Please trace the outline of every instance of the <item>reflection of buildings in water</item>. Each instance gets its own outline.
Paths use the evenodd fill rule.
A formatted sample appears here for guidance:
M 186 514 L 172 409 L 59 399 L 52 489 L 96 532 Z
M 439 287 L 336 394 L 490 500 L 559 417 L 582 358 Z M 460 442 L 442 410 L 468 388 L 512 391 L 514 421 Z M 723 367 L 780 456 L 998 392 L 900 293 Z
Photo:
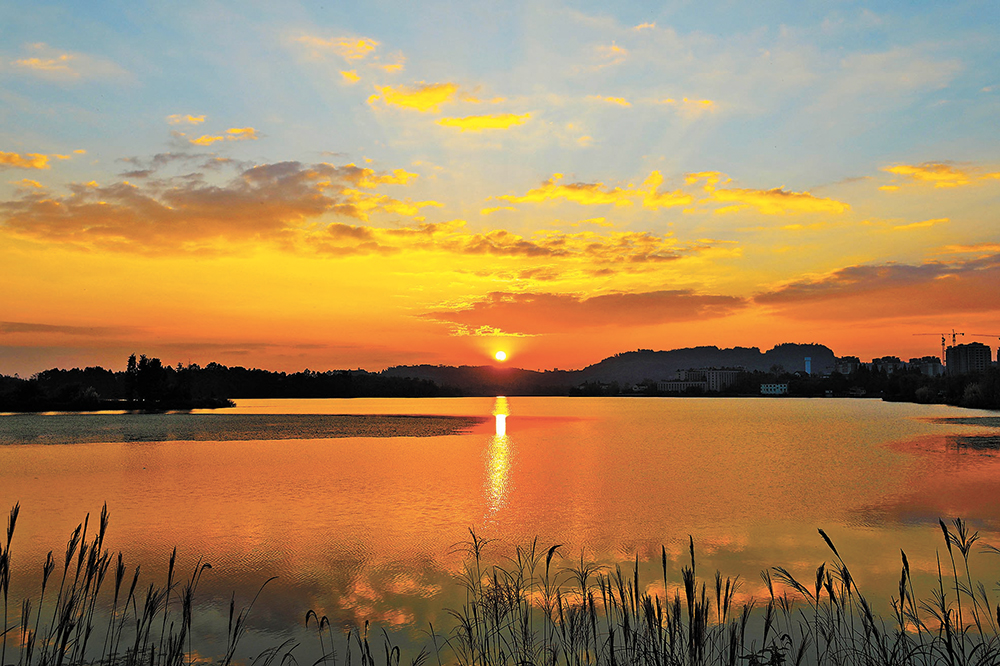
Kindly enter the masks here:
M 511 466 L 511 443 L 506 434 L 506 417 L 510 414 L 506 396 L 497 396 L 493 411 L 496 421 L 495 434 L 491 437 L 488 451 L 487 470 L 486 497 L 489 517 L 493 515 L 506 505 L 510 470 Z

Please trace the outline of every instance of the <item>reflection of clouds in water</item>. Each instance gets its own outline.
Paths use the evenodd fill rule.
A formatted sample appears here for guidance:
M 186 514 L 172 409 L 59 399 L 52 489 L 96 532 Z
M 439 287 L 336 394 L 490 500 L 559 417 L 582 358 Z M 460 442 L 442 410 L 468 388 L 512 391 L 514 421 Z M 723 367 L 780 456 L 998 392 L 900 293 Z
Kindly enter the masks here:
M 432 561 L 428 560 L 421 563 L 401 561 L 380 563 L 368 563 L 344 577 L 343 570 L 331 570 L 329 579 L 315 581 L 316 587 L 308 603 L 320 616 L 327 615 L 334 624 L 342 628 L 363 626 L 366 621 L 400 629 L 413 627 L 435 616 L 428 609 L 430 605 L 448 599 L 453 591 L 451 574 Z
M 496 421 L 495 434 L 491 437 L 488 451 L 487 470 L 486 499 L 488 510 L 487 517 L 491 518 L 507 504 L 509 477 L 512 463 L 511 456 L 511 443 L 506 433 L 506 419 L 509 414 L 509 405 L 506 397 L 498 396 L 495 401 L 493 411 Z

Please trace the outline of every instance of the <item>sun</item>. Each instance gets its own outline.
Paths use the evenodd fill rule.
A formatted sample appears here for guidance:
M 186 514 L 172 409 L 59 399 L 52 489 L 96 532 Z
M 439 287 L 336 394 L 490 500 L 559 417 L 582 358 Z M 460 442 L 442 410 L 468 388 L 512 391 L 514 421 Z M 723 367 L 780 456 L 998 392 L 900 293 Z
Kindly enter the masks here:
M 505 351 L 500 350 L 495 353 L 495 357 L 497 361 L 505 361 L 507 357 L 507 355 Z

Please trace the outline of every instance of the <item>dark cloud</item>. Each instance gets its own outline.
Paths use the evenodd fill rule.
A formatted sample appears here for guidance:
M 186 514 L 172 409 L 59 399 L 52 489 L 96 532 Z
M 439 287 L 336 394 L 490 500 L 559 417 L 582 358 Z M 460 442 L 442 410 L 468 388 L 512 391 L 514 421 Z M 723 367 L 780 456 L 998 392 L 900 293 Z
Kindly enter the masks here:
M 366 220 L 368 211 L 384 209 L 400 202 L 384 196 L 357 190 L 386 182 L 399 182 L 400 176 L 380 174 L 351 165 L 340 167 L 327 164 L 307 165 L 296 162 L 265 164 L 245 169 L 223 184 L 208 183 L 199 171 L 166 178 L 150 178 L 152 172 L 168 163 L 204 157 L 168 153 L 154 156 L 149 169 L 138 169 L 128 172 L 141 179 L 139 184 L 125 181 L 103 186 L 93 183 L 68 185 L 68 194 L 60 196 L 41 192 L 26 192 L 19 198 L 0 202 L 0 228 L 25 237 L 113 249 L 159 252 L 196 251 L 219 241 L 285 241 L 305 225 L 328 213 Z
M 1000 294 L 997 289 L 1000 279 L 1000 253 L 965 261 L 947 262 L 936 261 L 915 265 L 893 263 L 851 266 L 840 269 L 819 280 L 794 282 L 772 291 L 756 295 L 753 300 L 759 304 L 772 307 L 790 316 L 807 319 L 880 319 L 931 314 L 983 312 L 1000 309 Z
M 113 337 L 132 334 L 140 330 L 132 327 L 94 327 L 57 325 L 21 322 L 0 321 L 0 334 L 16 334 L 20 333 L 37 334 L 58 334 L 95 337 Z
M 696 294 L 688 290 L 664 290 L 638 293 L 614 293 L 587 298 L 573 295 L 545 293 L 517 293 L 495 292 L 466 307 L 427 313 L 427 317 L 441 321 L 472 327 L 488 325 L 519 333 L 541 333 L 567 330 L 568 327 L 637 326 L 723 317 L 747 307 L 746 301 L 738 297 Z

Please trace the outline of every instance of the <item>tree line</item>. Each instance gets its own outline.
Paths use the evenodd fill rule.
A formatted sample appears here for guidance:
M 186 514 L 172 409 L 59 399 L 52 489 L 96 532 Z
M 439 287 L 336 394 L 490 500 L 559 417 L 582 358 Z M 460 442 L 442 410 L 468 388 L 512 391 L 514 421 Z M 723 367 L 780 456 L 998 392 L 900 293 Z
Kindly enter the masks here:
M 230 367 L 213 362 L 203 367 L 196 364 L 171 366 L 163 364 L 160 359 L 134 354 L 129 357 L 124 371 L 114 371 L 99 367 L 45 370 L 27 379 L 0 375 L 0 411 L 39 411 L 115 409 L 187 409 L 231 406 L 233 398 L 337 398 L 362 397 L 427 397 L 457 395 L 456 391 L 427 380 L 384 376 L 359 370 L 345 370 L 318 372 L 307 369 L 296 373 L 275 372 L 238 366 Z

